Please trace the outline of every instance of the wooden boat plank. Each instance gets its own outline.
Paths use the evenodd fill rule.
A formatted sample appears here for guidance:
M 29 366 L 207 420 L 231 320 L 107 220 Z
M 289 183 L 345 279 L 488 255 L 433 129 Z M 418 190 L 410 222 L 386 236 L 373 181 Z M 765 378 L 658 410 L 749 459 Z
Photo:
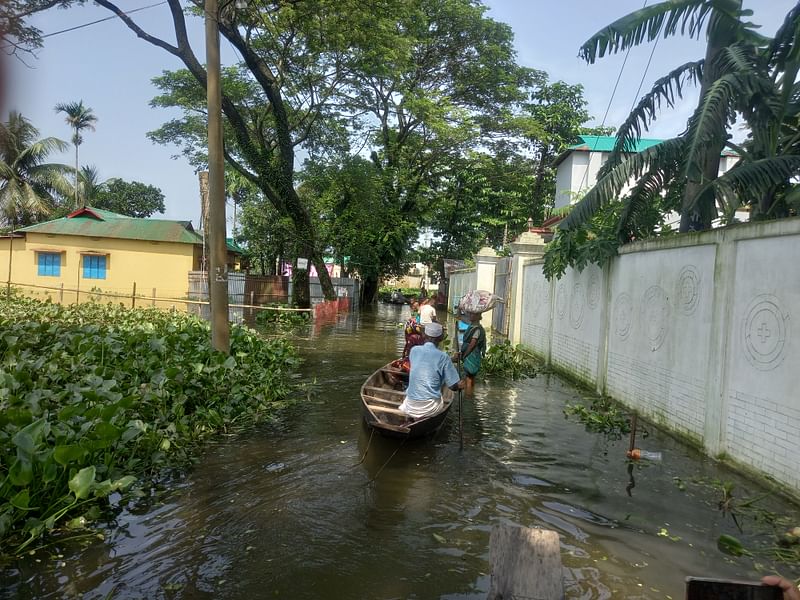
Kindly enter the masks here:
M 385 367 L 380 369 L 381 372 L 394 375 L 398 375 L 403 376 L 407 378 L 408 376 L 408 372 L 403 370 Z
M 397 400 L 387 399 L 364 395 L 364 398 L 370 406 L 375 403 L 382 404 L 386 404 L 392 406 L 399 406 L 402 402 L 402 400 Z
M 395 425 L 387 423 L 381 423 L 380 427 L 388 430 L 403 434 L 408 434 L 411 432 L 411 428 L 409 427 L 399 425 Z
M 405 397 L 405 391 L 401 390 L 397 390 L 375 386 L 371 386 L 365 385 L 363 389 L 371 395 L 371 396 L 376 397 L 375 392 L 383 393 L 395 396 L 401 396 Z
M 392 414 L 405 417 L 408 417 L 407 413 L 397 409 L 386 407 L 379 406 L 375 405 L 370 405 L 370 409 L 374 412 L 375 411 L 383 412 L 388 414 Z

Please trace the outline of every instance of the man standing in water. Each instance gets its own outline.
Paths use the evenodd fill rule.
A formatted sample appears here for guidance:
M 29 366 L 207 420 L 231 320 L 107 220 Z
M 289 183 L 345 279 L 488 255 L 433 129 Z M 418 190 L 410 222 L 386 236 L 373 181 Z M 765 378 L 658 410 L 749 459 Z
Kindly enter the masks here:
M 430 298 L 421 300 L 419 306 L 420 324 L 425 325 L 433 322 L 437 322 L 437 318 L 436 311 Z
M 430 416 L 442 410 L 443 406 L 441 391 L 444 385 L 454 390 L 463 389 L 464 383 L 448 355 L 437 348 L 443 337 L 443 329 L 439 323 L 434 322 L 424 325 L 425 343 L 421 346 L 414 346 L 409 352 L 410 366 L 409 384 L 406 392 L 406 396 L 399 409 L 412 418 L 421 418 Z

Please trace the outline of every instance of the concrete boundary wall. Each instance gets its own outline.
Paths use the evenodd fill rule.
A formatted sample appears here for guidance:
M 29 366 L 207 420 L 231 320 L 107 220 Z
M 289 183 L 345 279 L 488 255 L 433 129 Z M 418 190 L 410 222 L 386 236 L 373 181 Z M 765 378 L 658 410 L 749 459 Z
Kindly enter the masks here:
M 657 422 L 701 444 L 711 455 L 725 455 L 742 465 L 773 477 L 800 494 L 800 267 L 800 218 L 748 224 L 630 244 L 603 269 L 593 265 L 580 272 L 569 270 L 560 280 L 549 282 L 542 276 L 542 258 L 526 258 L 513 275 L 514 298 L 519 302 L 516 327 L 512 318 L 511 342 L 525 344 L 548 361 Z

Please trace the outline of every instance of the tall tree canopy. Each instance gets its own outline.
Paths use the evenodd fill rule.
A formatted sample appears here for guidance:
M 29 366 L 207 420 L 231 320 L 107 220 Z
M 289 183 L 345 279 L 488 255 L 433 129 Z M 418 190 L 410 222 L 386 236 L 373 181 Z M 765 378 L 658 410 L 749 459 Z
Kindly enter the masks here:
M 94 207 L 108 210 L 133 217 L 142 218 L 149 217 L 155 213 L 161 213 L 165 212 L 164 196 L 160 189 L 154 186 L 135 181 L 128 181 L 118 178 L 112 178 L 100 185 L 95 195 L 93 202 Z
M 82 100 L 77 102 L 60 103 L 55 106 L 55 111 L 65 115 L 65 121 L 73 130 L 72 142 L 75 149 L 74 194 L 75 208 L 80 207 L 79 196 L 79 146 L 83 143 L 82 132 L 88 130 L 94 130 L 97 117 L 90 107 L 84 105 Z

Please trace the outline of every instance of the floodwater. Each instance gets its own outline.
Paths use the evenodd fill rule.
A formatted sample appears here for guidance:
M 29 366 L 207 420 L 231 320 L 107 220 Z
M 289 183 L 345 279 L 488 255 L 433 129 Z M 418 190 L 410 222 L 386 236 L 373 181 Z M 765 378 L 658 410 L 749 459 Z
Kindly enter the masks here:
M 550 374 L 519 382 L 493 381 L 477 385 L 475 398 L 464 400 L 463 452 L 460 448 L 456 408 L 436 438 L 407 444 L 370 435 L 360 416 L 359 386 L 374 369 L 395 357 L 402 345 L 401 321 L 409 308 L 385 305 L 343 318 L 302 340 L 308 378 L 316 380 L 318 392 L 291 413 L 279 428 L 265 428 L 214 443 L 193 471 L 173 484 L 148 511 L 123 512 L 103 541 L 53 546 L 0 569 L 1 598 L 110 598 L 484 599 L 489 586 L 489 533 L 494 522 L 553 529 L 559 532 L 567 598 L 681 598 L 686 575 L 753 579 L 770 571 L 766 558 L 728 557 L 715 547 L 721 533 L 736 535 L 748 546 L 767 541 L 746 522 L 744 535 L 718 505 L 722 493 L 709 483 L 715 480 L 735 482 L 734 496 L 754 496 L 765 491 L 651 427 L 639 446 L 663 452 L 663 461 L 630 466 L 624 457 L 628 440 L 610 440 L 563 416 L 564 403 L 580 400 L 581 393 Z M 797 508 L 770 496 L 765 502 L 776 512 L 798 516 Z M 800 575 L 782 566 L 785 575 Z

